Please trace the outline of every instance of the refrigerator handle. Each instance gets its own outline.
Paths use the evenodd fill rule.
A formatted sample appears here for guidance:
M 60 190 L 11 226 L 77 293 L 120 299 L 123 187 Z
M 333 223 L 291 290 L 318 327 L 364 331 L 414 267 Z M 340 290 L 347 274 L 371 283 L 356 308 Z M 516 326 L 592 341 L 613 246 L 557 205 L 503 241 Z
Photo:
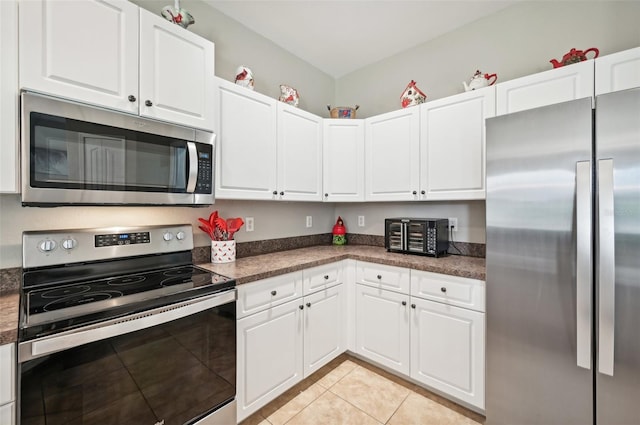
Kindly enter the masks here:
M 590 370 L 592 362 L 591 354 L 592 304 L 592 214 L 591 161 L 581 161 L 576 163 L 576 357 L 578 366 Z
M 603 374 L 613 376 L 614 368 L 615 296 L 615 240 L 614 217 L 613 174 L 613 159 L 608 159 L 598 160 L 598 244 L 597 265 L 599 298 L 598 343 L 598 371 Z

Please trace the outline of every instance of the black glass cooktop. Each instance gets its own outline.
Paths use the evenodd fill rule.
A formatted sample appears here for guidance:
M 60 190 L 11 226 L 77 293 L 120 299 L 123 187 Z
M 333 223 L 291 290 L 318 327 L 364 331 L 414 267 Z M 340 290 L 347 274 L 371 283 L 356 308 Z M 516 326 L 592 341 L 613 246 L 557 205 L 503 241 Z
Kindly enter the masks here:
M 51 287 L 28 291 L 25 295 L 27 299 L 28 325 L 38 324 L 94 312 L 174 294 L 187 292 L 205 287 L 211 292 L 235 285 L 233 279 L 192 266 L 180 266 L 170 268 L 109 277 L 66 285 Z

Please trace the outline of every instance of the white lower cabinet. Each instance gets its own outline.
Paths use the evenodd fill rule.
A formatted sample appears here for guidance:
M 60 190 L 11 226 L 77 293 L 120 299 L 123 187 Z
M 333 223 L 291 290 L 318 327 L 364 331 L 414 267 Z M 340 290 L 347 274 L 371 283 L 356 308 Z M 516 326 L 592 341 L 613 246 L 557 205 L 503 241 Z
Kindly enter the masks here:
M 341 281 L 343 263 L 339 262 L 266 279 L 238 287 L 237 320 L 237 418 L 240 422 L 297 383 L 307 377 L 346 350 L 347 332 L 346 321 L 345 287 Z
M 345 296 L 344 285 L 338 285 L 304 297 L 304 377 L 307 377 L 346 350 L 345 303 Z
M 15 373 L 16 363 L 15 344 L 12 343 L 0 346 L 0 425 L 16 425 L 15 408 L 15 393 L 16 377 Z
M 302 300 L 298 299 L 240 319 L 237 323 L 237 348 L 238 352 L 237 381 L 238 422 L 243 420 L 296 383 L 303 379 L 303 341 Z
M 405 375 L 409 375 L 409 340 L 410 336 L 409 327 L 410 310 L 408 305 L 409 301 L 409 295 L 364 285 L 356 284 L 356 353 L 375 362 Z
M 411 340 L 411 378 L 479 408 L 484 410 L 484 344 L 485 336 L 484 313 L 412 297 Z

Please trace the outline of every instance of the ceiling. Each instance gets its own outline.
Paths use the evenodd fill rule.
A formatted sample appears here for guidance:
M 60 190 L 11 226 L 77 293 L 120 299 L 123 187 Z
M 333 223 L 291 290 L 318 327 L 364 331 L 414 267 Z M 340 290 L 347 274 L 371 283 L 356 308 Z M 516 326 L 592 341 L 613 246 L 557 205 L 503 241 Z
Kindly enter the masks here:
M 331 76 L 337 78 L 428 41 L 483 17 L 494 13 L 520 0 L 491 1 L 487 0 L 341 0 L 204 0 L 208 4 Z

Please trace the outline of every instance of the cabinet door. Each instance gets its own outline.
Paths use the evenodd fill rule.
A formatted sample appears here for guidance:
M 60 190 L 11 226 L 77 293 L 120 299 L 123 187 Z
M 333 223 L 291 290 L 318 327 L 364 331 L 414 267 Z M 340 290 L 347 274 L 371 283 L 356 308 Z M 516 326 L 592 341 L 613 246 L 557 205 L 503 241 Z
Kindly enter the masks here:
M 18 105 L 18 9 L 17 0 L 0 1 L 0 49 L 1 53 L 0 58 L 0 149 L 2 153 L 0 157 L 0 193 L 15 193 L 19 191 L 19 180 Z
M 138 97 L 138 6 L 125 0 L 49 1 L 45 0 L 20 1 L 19 16 L 19 38 L 20 84 L 22 88 L 133 113 L 138 113 L 138 101 L 129 101 L 129 96 Z
M 395 201 L 419 199 L 419 137 L 420 125 L 419 108 L 415 106 L 365 119 L 365 177 L 366 201 Z
M 217 139 L 216 156 L 215 198 L 226 199 L 276 199 L 276 118 L 276 100 L 216 77 L 218 87 L 214 90 L 217 97 L 215 105 L 218 120 L 216 124 Z
M 357 284 L 356 289 L 356 353 L 384 366 L 406 375 L 409 375 L 409 341 L 410 335 L 409 324 L 410 308 L 408 304 L 410 296 Z
M 497 84 L 496 89 L 496 115 L 501 115 L 587 97 L 594 97 L 594 60 L 588 60 L 578 63 L 569 65 L 543 72 Z
M 640 87 L 640 47 L 635 48 L 612 54 L 595 59 L 595 94 L 596 96 L 601 94 L 633 88 Z
M 349 202 L 364 201 L 364 193 L 365 187 L 364 182 L 365 146 L 364 121 L 356 119 L 325 119 L 323 137 L 323 178 L 324 200 L 331 202 Z
M 421 111 L 421 193 L 426 192 L 421 197 L 428 200 L 461 200 L 485 198 L 485 119 L 495 115 L 495 87 L 488 87 L 420 105 Z
M 302 298 L 241 319 L 237 323 L 237 342 L 238 346 L 237 381 L 238 422 L 240 422 L 302 379 L 303 373 L 303 345 Z
M 0 346 L 0 375 L 3 379 L 0 379 L 0 405 L 10 402 L 15 400 L 15 394 L 14 392 L 16 379 L 15 374 L 16 361 L 15 352 L 15 344 L 12 343 Z
M 4 405 L 0 405 L 0 424 L 7 425 L 16 425 L 15 414 L 15 403 L 12 402 Z
M 213 97 L 214 83 L 214 44 L 207 40 L 168 21 L 144 9 L 140 9 L 140 115 L 173 122 L 207 130 L 212 130 L 214 126 L 214 101 Z
M 344 285 L 338 285 L 304 297 L 304 377 L 307 377 L 346 350 L 345 303 Z
M 439 303 L 412 297 L 412 306 L 411 335 L 411 378 L 484 410 L 484 345 L 485 333 L 484 314 Z
M 284 103 L 278 101 L 277 124 L 277 185 L 279 199 L 305 201 L 322 201 L 322 118 Z

